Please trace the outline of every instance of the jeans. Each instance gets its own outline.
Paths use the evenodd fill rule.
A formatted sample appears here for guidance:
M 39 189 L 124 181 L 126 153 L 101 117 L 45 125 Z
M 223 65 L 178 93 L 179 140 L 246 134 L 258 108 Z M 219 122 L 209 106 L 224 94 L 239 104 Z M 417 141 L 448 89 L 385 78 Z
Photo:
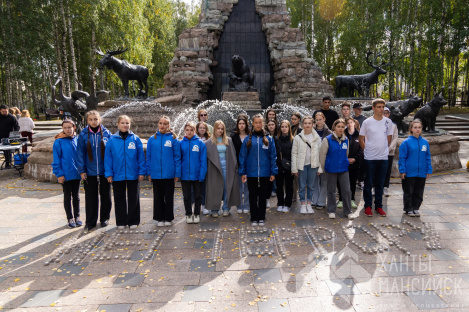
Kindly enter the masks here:
M 272 192 L 277 192 L 277 188 L 276 181 L 275 179 L 272 183 Z
M 226 179 L 226 158 L 222 157 L 220 157 L 220 162 L 222 170 L 223 176 L 224 187 L 223 194 L 223 204 L 222 209 L 228 211 L 229 209 L 227 199 Z
M 327 188 L 327 180 L 328 176 L 326 172 L 322 172 L 316 179 L 313 185 L 313 193 L 312 204 L 316 206 L 322 206 L 322 207 L 326 206 Z
M 373 199 L 372 194 L 372 190 L 373 184 L 375 187 L 375 208 L 383 208 L 382 200 L 383 194 L 384 182 L 387 170 L 388 160 L 365 160 L 366 164 L 366 170 L 364 188 L 363 195 L 365 203 L 365 207 L 371 207 Z
M 190 216 L 193 214 L 197 216 L 200 215 L 201 201 L 202 201 L 201 192 L 201 182 L 197 181 L 181 180 L 182 189 L 184 198 L 183 200 L 186 213 L 186 216 Z M 192 207 L 191 198 L 193 192 L 195 199 L 194 211 L 192 211 Z
M 299 177 L 298 181 L 299 185 L 299 193 L 300 201 L 303 202 L 307 201 L 310 202 L 312 201 L 313 193 L 314 190 L 313 187 L 315 179 L 316 179 L 318 168 L 312 168 L 311 165 L 305 165 L 303 170 L 299 170 Z M 305 194 L 306 190 L 307 188 L 307 194 Z
M 241 205 L 237 206 L 237 209 L 249 210 L 250 209 L 249 198 L 249 190 L 247 184 L 247 182 L 243 183 L 242 182 L 242 177 L 240 176 L 238 176 L 238 181 L 240 193 L 240 199 Z M 243 198 L 243 192 L 244 194 L 244 201 Z

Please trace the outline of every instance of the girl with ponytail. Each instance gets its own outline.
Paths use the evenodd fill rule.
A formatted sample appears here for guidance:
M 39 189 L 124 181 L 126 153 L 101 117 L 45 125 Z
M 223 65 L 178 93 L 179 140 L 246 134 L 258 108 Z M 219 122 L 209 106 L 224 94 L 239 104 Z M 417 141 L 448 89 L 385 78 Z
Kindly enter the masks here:
M 272 137 L 267 135 L 263 128 L 263 116 L 259 114 L 253 117 L 252 126 L 252 130 L 249 135 L 249 139 L 244 141 L 241 148 L 239 159 L 239 175 L 242 176 L 242 181 L 248 183 L 251 218 L 252 226 L 264 225 L 266 212 L 266 202 L 271 189 L 270 184 L 274 181 L 275 177 L 278 173 L 276 150 L 274 141 Z
M 105 128 L 101 123 L 100 113 L 95 110 L 91 110 L 85 116 L 88 126 L 83 129 L 79 135 L 77 148 L 78 154 L 78 169 L 84 183 L 85 195 L 85 208 L 86 212 L 85 231 L 86 232 L 96 227 L 98 219 L 99 203 L 101 203 L 101 208 L 99 216 L 101 227 L 107 226 L 109 222 L 112 203 L 111 198 L 110 184 L 104 176 L 104 163 L 105 147 L 107 142 L 111 135 L 110 131 Z

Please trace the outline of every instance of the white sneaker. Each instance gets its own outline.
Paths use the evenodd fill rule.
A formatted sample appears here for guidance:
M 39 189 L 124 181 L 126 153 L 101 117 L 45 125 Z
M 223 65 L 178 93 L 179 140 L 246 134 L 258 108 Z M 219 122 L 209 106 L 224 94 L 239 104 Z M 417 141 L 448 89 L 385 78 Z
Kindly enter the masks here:
M 349 220 L 353 220 L 357 217 L 352 213 L 351 213 L 347 216 Z
M 389 196 L 388 192 L 389 188 L 388 187 L 384 187 L 383 192 L 384 196 L 388 197 Z
M 335 213 L 329 213 L 329 215 L 328 215 L 330 219 L 335 219 L 336 217 Z
M 289 207 L 287 206 L 283 206 L 283 208 L 282 212 L 287 213 L 289 212 Z
M 117 229 L 120 230 L 124 230 L 126 226 L 118 226 Z
M 224 216 L 222 217 L 226 217 L 230 215 L 230 214 L 229 210 L 224 210 L 222 215 Z
M 157 226 L 160 227 L 166 226 L 165 225 L 165 223 L 163 222 L 157 222 Z
M 200 223 L 200 216 L 198 215 L 194 215 L 193 218 L 193 223 L 196 224 Z
M 251 226 L 255 227 L 258 226 L 258 222 L 254 221 L 251 223 Z
M 271 207 L 270 203 L 270 199 L 267 199 L 266 202 L 266 208 L 270 208 Z
M 134 230 L 137 229 L 138 225 L 132 225 L 128 228 L 130 228 L 130 230 Z
M 248 214 L 250 212 L 249 209 L 243 209 L 243 213 Z
M 313 208 L 309 205 L 306 205 L 307 213 L 309 214 L 313 214 L 314 212 Z
M 358 187 L 359 189 L 363 189 L 364 187 L 364 182 L 358 182 Z
M 258 226 L 264 226 L 265 224 L 264 220 L 260 220 L 258 224 L 260 225 Z
M 306 205 L 301 205 L 300 212 L 302 214 L 307 214 L 308 212 Z
M 276 197 L 277 196 L 276 192 L 273 191 L 271 194 L 271 197 Z
M 187 224 L 191 224 L 194 223 L 192 214 L 191 216 L 186 216 L 186 222 Z
M 372 191 L 372 196 L 375 196 L 375 189 L 373 186 Z
M 279 212 L 283 212 L 283 207 L 285 206 L 278 206 L 277 211 Z
M 243 209 L 237 209 L 237 213 L 239 214 L 243 213 Z
M 203 215 L 209 215 L 210 213 L 211 212 L 204 207 L 206 206 L 202 206 L 202 211 Z
M 166 226 L 171 226 L 172 224 L 172 222 L 165 221 L 164 224 Z

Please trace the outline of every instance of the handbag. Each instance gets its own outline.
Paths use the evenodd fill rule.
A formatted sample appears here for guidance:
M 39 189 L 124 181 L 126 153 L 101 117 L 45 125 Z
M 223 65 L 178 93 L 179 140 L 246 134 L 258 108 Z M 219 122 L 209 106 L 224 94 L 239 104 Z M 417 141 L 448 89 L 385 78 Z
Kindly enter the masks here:
M 284 170 L 289 171 L 291 171 L 291 161 L 287 159 L 283 159 L 282 153 L 280 152 L 281 159 L 281 163 Z

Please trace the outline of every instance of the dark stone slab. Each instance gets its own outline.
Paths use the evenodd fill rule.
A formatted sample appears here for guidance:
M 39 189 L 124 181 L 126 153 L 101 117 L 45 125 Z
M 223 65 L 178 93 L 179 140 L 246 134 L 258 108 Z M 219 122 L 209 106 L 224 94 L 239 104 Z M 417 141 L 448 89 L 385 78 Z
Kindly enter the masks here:
M 220 222 L 213 221 L 209 221 L 207 222 L 203 222 L 199 223 L 199 228 L 203 230 L 204 229 L 218 229 L 220 224 L 218 223 Z
M 461 224 L 456 222 L 443 222 L 442 224 L 446 226 L 448 228 L 452 230 L 468 230 L 468 228 Z
M 277 283 L 281 281 L 282 280 L 281 276 L 280 271 L 279 269 L 261 269 L 257 270 L 253 270 L 254 274 L 254 282 L 258 284 L 261 283 Z
M 214 241 L 215 240 L 211 238 L 209 239 L 198 238 L 195 242 L 193 248 L 198 249 L 213 249 Z
M 446 261 L 453 260 L 460 260 L 461 258 L 456 254 L 450 250 L 448 249 L 443 249 L 439 250 L 433 250 L 432 253 L 434 256 L 440 260 Z
M 460 273 L 457 275 L 461 276 L 461 278 L 465 280 L 465 281 L 469 283 L 469 273 Z
M 444 213 L 439 210 L 435 209 L 423 209 L 419 211 L 422 216 L 437 216 L 444 215 Z
M 212 291 L 210 290 L 209 289 L 208 285 L 204 285 L 200 286 L 185 286 L 183 292 L 182 296 L 181 301 L 186 302 L 208 302 L 212 296 Z
M 442 309 L 447 307 L 447 304 L 433 291 L 427 291 L 425 290 L 423 291 L 405 292 L 407 295 L 418 308 L 419 310 L 432 309 L 430 310 L 437 309 Z
M 189 269 L 190 272 L 214 272 L 215 270 L 216 265 L 211 263 L 211 259 L 192 259 L 191 262 Z
M 422 234 L 418 231 L 412 231 L 408 233 L 407 232 L 407 236 L 414 240 L 419 240 L 419 241 L 423 239 L 423 238 Z
M 98 307 L 98 311 L 115 312 L 129 312 L 131 308 L 132 304 L 112 304 L 108 305 L 101 305 Z
M 25 264 L 28 262 L 38 254 L 36 253 L 19 253 L 21 254 L 14 255 L 7 258 L 3 260 L 2 261 L 3 264 Z
M 138 261 L 143 260 L 143 259 L 147 253 L 147 251 L 145 250 L 136 250 L 132 253 L 130 261 Z
M 127 274 L 122 274 L 117 277 L 113 284 L 113 287 L 119 287 L 124 288 L 128 286 L 133 287 L 140 286 L 145 278 L 146 277 L 142 274 L 136 273 L 125 273 Z

